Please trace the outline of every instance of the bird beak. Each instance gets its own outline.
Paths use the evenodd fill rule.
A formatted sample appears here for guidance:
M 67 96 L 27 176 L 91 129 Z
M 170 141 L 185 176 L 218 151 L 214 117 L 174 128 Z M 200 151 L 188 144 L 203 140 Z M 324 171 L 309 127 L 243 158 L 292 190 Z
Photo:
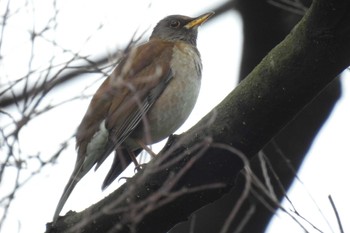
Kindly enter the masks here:
M 195 18 L 188 23 L 184 26 L 187 29 L 191 29 L 199 26 L 205 22 L 213 15 L 214 15 L 214 12 L 211 12 L 207 13 Z

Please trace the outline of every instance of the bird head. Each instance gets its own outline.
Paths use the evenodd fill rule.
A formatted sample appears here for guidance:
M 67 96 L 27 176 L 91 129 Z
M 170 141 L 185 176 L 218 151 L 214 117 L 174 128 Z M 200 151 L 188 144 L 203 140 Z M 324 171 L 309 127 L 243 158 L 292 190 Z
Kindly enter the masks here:
M 193 45 L 196 45 L 196 41 L 198 32 L 198 27 L 210 18 L 214 13 L 210 12 L 197 17 L 193 18 L 187 16 L 177 15 L 171 15 L 166 17 L 158 22 L 158 23 L 153 30 L 150 40 L 155 38 L 171 41 L 176 41 L 178 40 L 186 42 Z

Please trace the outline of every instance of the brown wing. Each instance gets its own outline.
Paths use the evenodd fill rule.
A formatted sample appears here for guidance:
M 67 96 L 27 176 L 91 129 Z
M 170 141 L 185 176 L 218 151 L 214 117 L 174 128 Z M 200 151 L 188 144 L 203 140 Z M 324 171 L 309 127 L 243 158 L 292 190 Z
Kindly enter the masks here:
M 134 49 L 124 58 L 113 72 L 103 83 L 99 88 L 93 97 L 86 113 L 81 123 L 78 128 L 76 136 L 78 152 L 75 168 L 67 184 L 56 209 L 54 217 L 55 222 L 67 199 L 77 183 L 96 163 L 101 164 L 108 155 L 113 151 L 115 147 L 121 144 L 137 125 L 143 116 L 153 104 L 157 97 L 164 89 L 171 76 L 170 61 L 172 57 L 173 43 L 154 39 Z M 105 127 L 108 132 L 108 140 L 101 151 L 96 149 L 92 155 L 87 156 L 87 152 L 89 144 L 101 127 Z
M 123 74 L 123 69 L 119 69 L 113 74 L 112 85 L 115 89 L 116 94 L 114 98 L 106 120 L 106 128 L 113 131 L 113 141 L 118 141 L 120 135 L 122 135 L 124 131 L 130 131 L 132 126 L 136 126 L 133 122 L 135 119 L 136 115 L 140 115 L 140 112 L 144 112 L 148 110 L 150 104 L 154 102 L 156 97 L 164 90 L 166 84 L 172 76 L 170 66 L 170 62 L 172 55 L 173 43 L 158 40 L 156 41 L 152 41 L 145 45 L 140 47 L 140 52 L 136 51 L 135 55 L 131 54 L 131 60 L 133 61 L 128 69 L 128 62 L 124 65 L 128 70 L 126 74 Z M 151 55 L 151 58 L 147 59 L 143 59 Z M 119 91 L 121 87 L 122 91 Z
M 153 89 L 164 80 L 169 78 L 170 68 L 170 60 L 172 55 L 173 43 L 159 40 L 152 40 L 147 43 L 140 46 L 131 51 L 128 55 L 105 81 L 97 91 L 92 100 L 86 114 L 83 119 L 78 129 L 76 139 L 77 137 L 78 156 L 83 158 L 86 154 L 87 145 L 94 135 L 99 129 L 101 122 L 105 120 L 105 125 L 108 131 L 114 131 L 114 142 L 118 141 L 117 136 L 121 134 L 120 130 L 129 129 L 131 128 L 124 123 L 131 121 L 130 116 L 139 111 L 143 101 L 148 97 Z

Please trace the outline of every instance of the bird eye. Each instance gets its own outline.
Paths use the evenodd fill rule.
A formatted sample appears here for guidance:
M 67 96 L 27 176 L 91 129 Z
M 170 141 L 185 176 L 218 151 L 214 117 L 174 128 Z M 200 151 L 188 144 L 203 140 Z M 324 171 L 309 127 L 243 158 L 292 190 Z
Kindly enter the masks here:
M 170 25 L 170 27 L 174 28 L 178 28 L 180 26 L 180 22 L 177 20 L 171 20 Z

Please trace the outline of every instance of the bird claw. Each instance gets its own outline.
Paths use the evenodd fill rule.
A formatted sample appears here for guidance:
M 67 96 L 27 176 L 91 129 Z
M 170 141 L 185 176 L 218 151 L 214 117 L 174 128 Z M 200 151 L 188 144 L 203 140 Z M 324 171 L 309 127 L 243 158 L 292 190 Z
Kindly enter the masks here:
M 135 166 L 134 172 L 138 172 L 142 170 L 147 165 L 145 164 L 137 164 L 139 165 Z M 125 180 L 126 182 L 132 179 L 132 177 L 120 177 L 118 180 L 119 183 L 121 180 Z
M 142 164 L 138 164 L 137 166 L 135 166 L 134 172 L 138 172 L 142 170 L 142 168 L 143 170 L 146 165 L 146 163 Z
M 131 180 L 132 177 L 120 177 L 118 180 L 119 183 L 121 180 L 125 180 L 127 183 L 130 179 Z

